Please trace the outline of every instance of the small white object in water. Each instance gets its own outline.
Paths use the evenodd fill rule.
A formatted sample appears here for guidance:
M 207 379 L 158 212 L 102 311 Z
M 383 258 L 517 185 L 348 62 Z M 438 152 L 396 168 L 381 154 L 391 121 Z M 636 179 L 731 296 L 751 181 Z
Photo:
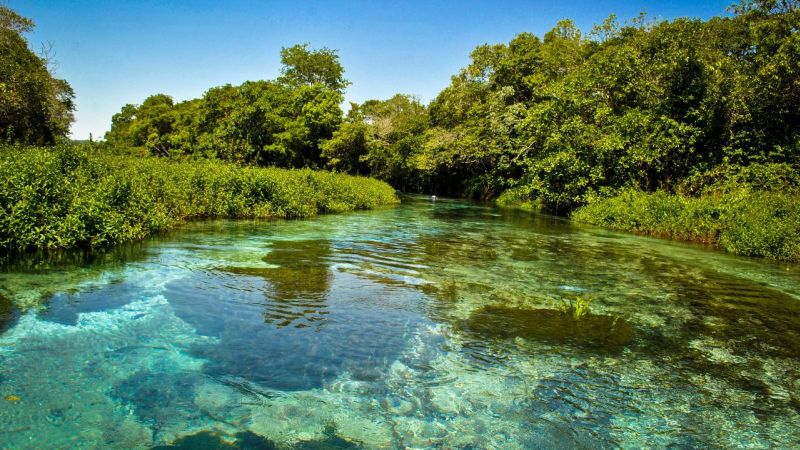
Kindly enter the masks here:
M 559 285 L 561 286 L 557 286 L 562 290 L 576 292 L 582 292 L 587 291 L 585 290 L 587 289 L 578 287 L 567 285 Z
M 432 195 L 431 198 L 432 201 L 436 201 L 437 200 L 437 196 L 436 195 Z

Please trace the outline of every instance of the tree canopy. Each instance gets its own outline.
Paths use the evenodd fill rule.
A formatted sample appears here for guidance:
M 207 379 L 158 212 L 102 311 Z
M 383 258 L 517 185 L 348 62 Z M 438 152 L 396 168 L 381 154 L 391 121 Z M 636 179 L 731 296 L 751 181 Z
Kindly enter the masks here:
M 745 0 L 733 6 L 731 16 L 702 19 L 651 20 L 645 14 L 622 23 L 613 15 L 585 33 L 569 20 L 560 21 L 542 37 L 523 32 L 507 43 L 478 45 L 471 54 L 471 60 L 427 106 L 409 94 L 352 105 L 345 117 L 340 108 L 347 81 L 335 50 L 298 45 L 281 49 L 282 74 L 278 79 L 211 88 L 199 99 L 175 104 L 165 95 L 152 96 L 139 105 L 127 105 L 114 117 L 108 141 L 148 148 L 153 154 L 210 156 L 249 164 L 323 168 L 378 177 L 403 190 L 488 198 L 507 192 L 555 212 L 567 212 L 592 200 L 626 189 L 679 191 L 719 168 L 771 164 L 796 169 L 800 163 L 800 9 L 798 0 Z
M 605 196 L 622 188 L 680 190 L 688 177 L 696 177 L 721 165 L 784 164 L 796 168 L 800 162 L 800 68 L 800 9 L 796 0 L 743 2 L 733 7 L 734 15 L 704 21 L 684 18 L 658 22 L 643 15 L 621 25 L 614 15 L 584 34 L 569 19 L 560 22 L 542 37 L 522 32 L 507 44 L 481 45 L 471 53 L 471 64 L 461 70 L 427 108 L 428 125 L 416 133 L 422 138 L 396 165 L 406 171 L 405 179 L 420 183 L 416 189 L 452 195 L 466 195 L 489 198 L 509 189 L 555 212 L 566 212 L 598 196 Z M 353 128 L 376 128 L 366 117 L 358 125 L 346 120 L 351 136 Z M 393 182 L 389 170 L 381 170 L 368 172 Z
M 342 121 L 342 91 L 348 82 L 342 78 L 344 71 L 335 52 L 327 49 L 312 51 L 303 44 L 282 50 L 283 75 L 274 81 L 249 81 L 237 86 L 226 85 L 209 89 L 201 98 L 175 104 L 170 96 L 159 94 L 149 97 L 140 105 L 126 105 L 113 117 L 111 130 L 106 134 L 106 139 L 115 145 L 147 148 L 154 156 L 190 156 L 213 157 L 246 164 L 292 167 L 322 167 L 320 144 L 329 139 Z
M 0 6 L 0 87 L 0 142 L 36 144 L 52 144 L 61 139 L 65 138 L 73 121 L 74 101 L 74 92 L 65 80 L 55 78 L 48 68 L 48 61 L 32 52 L 23 34 L 32 30 L 34 25 L 30 19 L 21 16 L 7 7 Z
M 278 80 L 290 86 L 309 86 L 320 84 L 341 94 L 350 82 L 344 78 L 344 70 L 338 59 L 338 55 L 336 50 L 325 48 L 314 50 L 309 50 L 309 44 L 298 44 L 281 50 L 282 75 Z

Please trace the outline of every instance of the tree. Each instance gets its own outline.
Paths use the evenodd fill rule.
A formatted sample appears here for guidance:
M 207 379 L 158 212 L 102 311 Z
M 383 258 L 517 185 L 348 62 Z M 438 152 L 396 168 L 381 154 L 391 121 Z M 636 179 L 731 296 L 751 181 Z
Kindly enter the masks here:
M 337 51 L 323 47 L 317 50 L 309 50 L 309 44 L 298 44 L 290 47 L 285 47 L 281 49 L 282 75 L 278 80 L 292 87 L 307 86 L 321 84 L 332 90 L 342 94 L 350 82 L 344 78 L 344 69 L 339 62 Z
M 622 26 L 612 16 L 585 38 L 570 20 L 560 22 L 541 39 L 528 33 L 519 34 L 507 44 L 481 45 L 471 53 L 472 60 L 430 104 L 431 127 L 426 132 L 419 166 L 440 192 L 486 197 L 510 188 L 552 211 L 566 213 L 593 197 L 629 187 L 647 190 L 675 190 L 691 174 L 702 173 L 723 164 L 778 163 L 800 164 L 800 84 L 796 75 L 800 62 L 800 2 L 793 0 L 747 0 L 736 8 L 736 16 L 702 21 L 698 20 L 650 21 L 644 14 Z
M 325 162 L 325 166 L 336 171 L 340 171 L 358 175 L 369 174 L 369 169 L 363 161 L 368 152 L 368 126 L 364 121 L 363 115 L 358 104 L 352 103 L 346 119 L 333 133 L 332 137 L 321 144 L 321 156 Z
M 209 89 L 201 98 L 175 104 L 170 97 L 162 94 L 149 97 L 140 106 L 126 105 L 112 119 L 112 127 L 106 138 L 111 142 L 124 146 L 147 148 L 151 154 L 162 156 L 192 155 L 218 158 L 244 164 L 290 167 L 322 167 L 321 144 L 333 136 L 342 121 L 342 93 L 327 84 L 336 80 L 320 74 L 331 69 L 341 78 L 343 71 L 335 57 L 335 52 L 326 49 L 308 52 L 303 45 L 284 50 L 286 65 L 285 75 L 278 80 L 248 81 L 238 86 L 227 85 Z M 310 62 L 300 57 L 304 51 Z M 344 87 L 344 82 L 339 80 L 339 86 Z
M 34 144 L 51 144 L 66 137 L 73 119 L 74 101 L 74 92 L 65 80 L 57 79 L 49 72 L 46 60 L 32 52 L 22 34 L 31 31 L 34 25 L 32 21 L 19 15 L 9 8 L 0 6 L 0 85 L 0 141 Z
M 429 121 L 427 111 L 417 98 L 406 95 L 398 94 L 387 100 L 370 100 L 360 105 L 352 104 L 346 120 L 333 134 L 331 139 L 322 144 L 322 151 L 327 167 L 359 174 L 368 174 L 391 183 L 398 189 L 417 189 L 420 183 L 416 178 L 420 173 L 417 166 Z

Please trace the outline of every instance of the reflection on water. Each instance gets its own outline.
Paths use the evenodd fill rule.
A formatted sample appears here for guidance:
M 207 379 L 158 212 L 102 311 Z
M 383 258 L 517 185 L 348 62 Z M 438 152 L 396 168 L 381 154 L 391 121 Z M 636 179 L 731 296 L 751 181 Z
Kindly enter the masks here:
M 347 272 L 330 271 L 332 252 L 329 241 L 319 239 L 272 240 L 261 248 L 263 265 L 248 266 L 240 264 L 196 271 L 167 285 L 165 294 L 178 315 L 201 334 L 218 338 L 218 342 L 192 347 L 192 353 L 207 360 L 206 373 L 226 379 L 230 377 L 260 384 L 270 389 L 303 390 L 318 387 L 345 374 L 359 380 L 377 380 L 405 346 L 406 334 L 423 320 L 418 307 L 422 297 L 412 289 L 395 296 L 382 284 L 364 281 Z
M 265 322 L 281 327 L 290 325 L 298 328 L 310 326 L 315 322 L 323 320 L 327 314 L 326 294 L 330 286 L 332 276 L 326 259 L 331 253 L 329 241 L 323 240 L 300 240 L 298 241 L 276 241 L 272 242 L 264 261 L 275 266 L 266 268 L 258 267 L 227 267 L 222 270 L 235 274 L 262 277 L 268 281 L 269 285 L 265 295 L 268 300 L 264 318 Z
M 104 286 L 107 282 L 124 278 L 122 273 L 147 257 L 148 245 L 140 243 L 117 246 L 104 252 L 97 250 L 89 250 L 38 252 L 23 255 L 7 254 L 0 256 L 0 295 L 9 298 L 17 305 L 25 309 L 40 307 L 56 294 L 63 296 L 79 292 L 93 286 Z M 74 305 L 79 302 L 70 302 Z
M 0 448 L 430 448 L 793 447 L 800 445 L 800 277 L 798 266 L 737 257 L 693 246 L 575 226 L 561 219 L 451 201 L 409 198 L 398 208 L 297 221 L 191 223 L 175 234 L 101 254 L 19 258 L 0 271 Z M 588 315 L 577 318 L 558 306 L 577 295 L 593 297 Z

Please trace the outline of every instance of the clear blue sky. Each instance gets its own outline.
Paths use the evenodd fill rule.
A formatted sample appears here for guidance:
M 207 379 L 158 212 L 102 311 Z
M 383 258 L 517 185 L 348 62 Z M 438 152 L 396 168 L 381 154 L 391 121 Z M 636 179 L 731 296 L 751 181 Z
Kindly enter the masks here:
M 683 16 L 706 18 L 724 13 L 733 0 L 656 0 L 635 2 L 602 0 L 549 1 L 500 0 L 488 1 L 386 0 L 358 1 L 223 1 L 187 0 L 175 1 L 7 0 L 8 6 L 33 19 L 38 27 L 28 36 L 34 50 L 46 41 L 54 44 L 57 76 L 67 79 L 76 91 L 77 111 L 72 137 L 86 139 L 91 131 L 96 138 L 109 129 L 111 116 L 127 103 L 139 103 L 151 93 L 168 93 L 177 101 L 199 97 L 209 87 L 258 79 L 271 79 L 279 76 L 279 48 L 305 42 L 339 50 L 340 58 L 352 83 L 346 95 L 348 101 L 362 102 L 372 98 L 386 98 L 398 92 L 412 94 L 427 102 L 449 83 L 450 76 L 468 63 L 470 51 L 479 44 L 505 42 L 524 30 L 541 36 L 563 18 L 572 18 L 583 31 L 615 12 L 622 21 L 645 11 L 651 16 L 668 19 Z

